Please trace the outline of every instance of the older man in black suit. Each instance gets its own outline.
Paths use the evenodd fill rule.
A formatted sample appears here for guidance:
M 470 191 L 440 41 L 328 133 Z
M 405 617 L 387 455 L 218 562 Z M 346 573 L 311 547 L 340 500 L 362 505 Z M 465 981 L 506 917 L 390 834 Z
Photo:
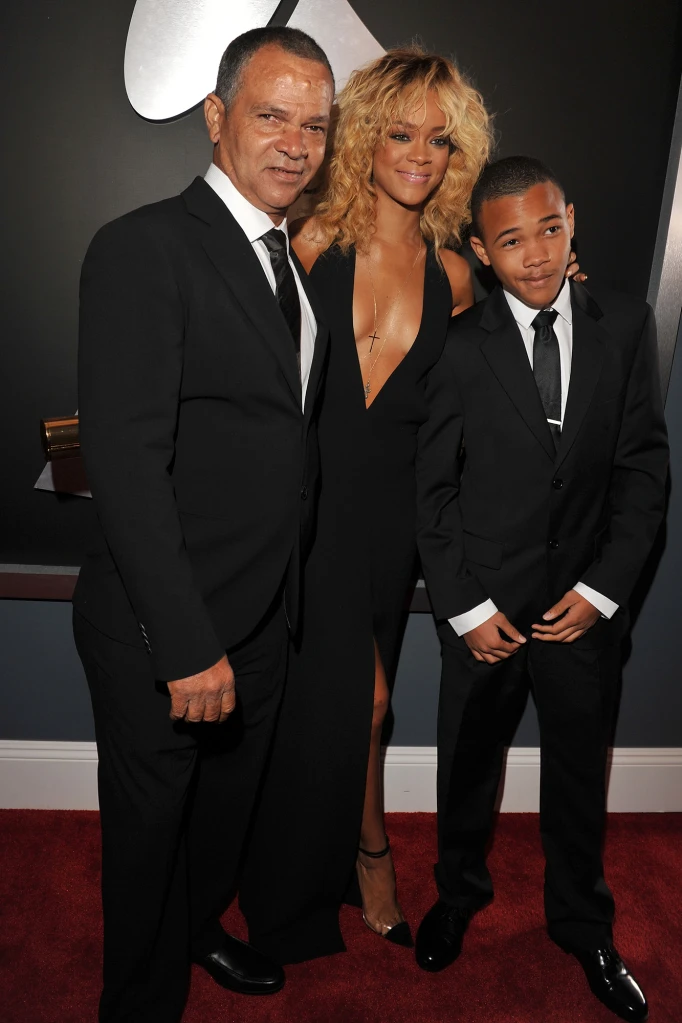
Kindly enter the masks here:
M 444 649 L 438 744 L 439 900 L 422 922 L 417 938 L 417 960 L 426 970 L 440 970 L 457 958 L 470 915 L 493 897 L 485 858 L 505 749 L 513 735 L 532 687 L 540 723 L 542 762 L 540 821 L 546 861 L 545 904 L 550 936 L 580 961 L 596 996 L 625 1020 L 646 1020 L 646 999 L 612 945 L 613 899 L 604 879 L 601 852 L 605 805 L 606 757 L 617 701 L 621 641 L 627 627 L 627 601 L 649 553 L 664 512 L 667 446 L 658 376 L 653 312 L 642 300 L 606 292 L 591 297 L 582 286 L 564 281 L 575 214 L 554 174 L 536 160 L 515 156 L 488 166 L 476 187 L 472 202 L 475 252 L 494 270 L 501 285 L 486 300 L 453 321 L 444 354 L 430 384 L 433 414 L 424 432 L 419 469 L 421 558 Z
M 83 453 L 101 527 L 100 542 L 83 567 L 75 596 L 75 635 L 91 689 L 97 735 L 103 847 L 104 987 L 99 1011 L 102 1023 L 176 1023 L 183 1014 L 191 958 L 201 963 L 221 985 L 247 993 L 271 993 L 285 983 L 282 971 L 254 949 L 224 934 L 218 919 L 232 888 L 272 735 L 286 667 L 287 628 L 296 628 L 300 558 L 312 523 L 317 485 L 314 421 L 328 332 L 303 271 L 288 247 L 285 213 L 321 165 L 334 89 L 330 63 L 314 41 L 298 30 L 270 28 L 249 32 L 229 45 L 204 110 L 215 156 L 204 179 L 197 178 L 182 195 L 135 211 L 104 227 L 93 240 L 82 268 L 79 368 L 80 412 Z

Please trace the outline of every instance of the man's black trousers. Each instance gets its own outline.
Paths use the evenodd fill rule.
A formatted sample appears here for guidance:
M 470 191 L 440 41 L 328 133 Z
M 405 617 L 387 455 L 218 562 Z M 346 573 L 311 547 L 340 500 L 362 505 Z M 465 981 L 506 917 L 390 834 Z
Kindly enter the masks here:
M 174 1023 L 181 1019 L 188 990 L 191 959 L 216 949 L 223 935 L 218 920 L 236 886 L 240 857 L 270 745 L 284 684 L 287 650 L 286 623 L 281 596 L 260 625 L 242 644 L 226 652 L 236 676 L 237 708 L 225 724 L 170 722 L 170 699 L 166 685 L 154 679 L 146 650 L 112 641 L 75 612 L 74 633 L 91 692 L 99 760 L 98 780 L 102 834 L 102 889 L 104 924 L 104 983 L 99 1016 L 101 1023 Z
M 486 865 L 486 852 L 493 825 L 505 747 L 510 744 L 524 710 L 530 688 L 537 707 L 541 741 L 540 829 L 545 856 L 545 908 L 550 936 L 564 948 L 596 949 L 611 941 L 614 902 L 603 876 L 602 847 L 605 812 L 607 754 L 616 707 L 620 668 L 620 645 L 591 650 L 580 644 L 556 644 L 533 640 L 507 660 L 495 665 L 477 662 L 464 643 L 448 635 L 449 623 L 439 627 L 444 644 L 438 732 L 438 808 L 439 854 L 436 876 L 440 896 L 445 902 L 475 911 L 493 898 L 492 881 Z

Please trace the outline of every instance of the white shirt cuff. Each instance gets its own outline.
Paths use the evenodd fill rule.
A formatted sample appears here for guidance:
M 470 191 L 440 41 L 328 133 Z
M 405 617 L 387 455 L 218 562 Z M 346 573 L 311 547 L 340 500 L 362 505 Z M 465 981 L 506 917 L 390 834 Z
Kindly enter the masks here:
M 494 615 L 498 609 L 492 600 L 489 599 L 467 612 L 449 619 L 451 625 L 459 637 L 481 625 Z
M 609 619 L 613 616 L 618 609 L 619 605 L 602 594 L 581 582 L 578 582 L 573 588 L 576 592 L 587 600 L 601 613 L 602 617 Z

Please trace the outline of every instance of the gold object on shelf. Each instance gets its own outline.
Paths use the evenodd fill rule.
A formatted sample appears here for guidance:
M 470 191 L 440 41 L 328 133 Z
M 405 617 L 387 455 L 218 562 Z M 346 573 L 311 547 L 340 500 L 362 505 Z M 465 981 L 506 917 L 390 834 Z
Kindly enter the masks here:
M 47 461 L 56 460 L 80 455 L 79 428 L 79 420 L 77 416 L 45 419 L 40 423 L 42 445 Z

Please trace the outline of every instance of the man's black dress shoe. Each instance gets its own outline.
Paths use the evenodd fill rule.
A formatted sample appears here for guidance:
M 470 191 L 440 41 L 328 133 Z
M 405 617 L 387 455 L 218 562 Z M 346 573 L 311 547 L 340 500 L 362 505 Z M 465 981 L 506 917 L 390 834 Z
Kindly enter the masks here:
M 428 912 L 420 924 L 416 937 L 416 961 L 422 969 L 432 972 L 438 972 L 453 963 L 461 952 L 463 938 L 471 916 L 470 911 L 448 905 L 439 900 Z
M 598 950 L 590 952 L 573 949 L 568 950 L 577 958 L 584 971 L 590 987 L 595 996 L 610 1010 L 622 1019 L 634 1023 L 643 1023 L 649 1016 L 647 1001 L 639 985 L 627 968 L 613 946 L 606 946 Z
M 225 935 L 224 941 L 216 951 L 195 960 L 200 965 L 204 968 L 217 983 L 229 990 L 244 994 L 261 995 L 274 994 L 284 986 L 285 976 L 282 968 L 252 946 L 230 935 Z

